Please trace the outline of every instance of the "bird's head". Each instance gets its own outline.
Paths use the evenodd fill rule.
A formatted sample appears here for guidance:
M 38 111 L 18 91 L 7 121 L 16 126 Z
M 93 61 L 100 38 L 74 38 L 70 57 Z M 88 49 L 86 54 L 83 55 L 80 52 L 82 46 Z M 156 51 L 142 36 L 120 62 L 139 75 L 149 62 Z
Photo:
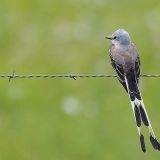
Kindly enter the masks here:
M 106 36 L 107 39 L 111 40 L 113 44 L 122 45 L 129 45 L 131 42 L 130 36 L 129 36 L 128 32 L 123 29 L 119 29 L 117 30 L 110 36 Z

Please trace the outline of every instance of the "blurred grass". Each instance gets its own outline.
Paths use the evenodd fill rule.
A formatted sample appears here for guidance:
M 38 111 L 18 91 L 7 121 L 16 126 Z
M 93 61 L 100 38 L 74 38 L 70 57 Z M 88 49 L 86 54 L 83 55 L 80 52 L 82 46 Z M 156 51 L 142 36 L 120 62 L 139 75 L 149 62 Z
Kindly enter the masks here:
M 147 144 L 147 153 L 143 154 L 140 149 L 138 136 L 133 116 L 128 97 L 117 81 L 117 79 L 79 79 L 75 81 L 70 79 L 50 79 L 14 80 L 10 82 L 0 78 L 0 159 L 7 160 L 83 160 L 103 160 L 108 159 L 113 160 L 117 159 L 121 160 L 144 159 L 159 159 L 159 153 L 155 152 L 149 143 L 147 130 L 144 128 Z M 113 0 L 67 0 L 61 1 L 23 0 L 7 1 L 1 0 L 0 5 L 0 51 L 1 55 L 0 74 L 8 74 L 14 69 L 17 74 L 67 74 L 71 73 L 80 74 L 109 74 L 113 73 L 109 60 L 108 51 L 109 42 L 104 39 L 105 35 L 109 35 L 118 28 L 125 28 L 130 34 L 138 49 L 141 59 L 142 69 L 142 73 L 160 73 L 159 53 L 160 47 L 159 43 L 160 29 L 160 4 L 158 0 L 149 1 L 139 0 L 132 1 L 126 0 L 119 1 Z M 157 137 L 160 139 L 160 124 L 159 89 L 160 91 L 159 79 L 143 78 L 141 85 L 142 94 Z

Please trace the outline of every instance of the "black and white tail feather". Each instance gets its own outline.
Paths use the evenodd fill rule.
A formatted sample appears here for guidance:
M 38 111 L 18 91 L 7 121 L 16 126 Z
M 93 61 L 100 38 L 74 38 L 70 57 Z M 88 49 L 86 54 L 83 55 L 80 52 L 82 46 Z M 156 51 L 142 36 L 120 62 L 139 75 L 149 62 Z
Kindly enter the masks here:
M 131 104 L 135 119 L 138 131 L 139 137 L 140 135 L 140 140 L 141 148 L 143 152 L 146 152 L 146 149 L 144 137 L 142 133 L 141 132 L 141 124 L 142 126 L 141 120 L 144 124 L 144 125 L 148 127 L 150 137 L 150 141 L 154 149 L 159 150 L 160 150 L 160 144 L 157 140 L 151 125 L 151 123 L 147 114 L 142 98 L 139 90 L 138 85 L 136 78 L 136 75 L 135 77 L 134 72 L 130 72 L 126 74 L 124 78 L 125 78 L 125 81 L 127 88 L 130 99 Z

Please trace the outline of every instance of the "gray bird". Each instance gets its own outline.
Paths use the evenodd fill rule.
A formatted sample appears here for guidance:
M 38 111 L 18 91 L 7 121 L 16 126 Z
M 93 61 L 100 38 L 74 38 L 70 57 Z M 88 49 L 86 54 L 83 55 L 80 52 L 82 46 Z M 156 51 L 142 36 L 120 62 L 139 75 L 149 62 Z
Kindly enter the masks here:
M 144 124 L 144 125 L 148 127 L 150 137 L 150 141 L 154 149 L 159 150 L 160 150 L 160 144 L 157 140 L 153 130 L 148 116 L 145 108 L 139 88 L 138 83 L 139 85 L 140 73 L 140 60 L 135 46 L 132 42 L 128 32 L 123 29 L 119 29 L 110 36 L 105 37 L 113 42 L 109 50 L 111 62 L 113 68 L 116 72 L 117 77 L 119 81 L 123 86 L 127 92 L 129 96 L 131 104 L 135 119 L 140 139 L 141 148 L 143 152 L 146 152 L 146 148 L 145 144 L 144 137 L 141 131 L 141 124 L 142 126 L 141 120 Z

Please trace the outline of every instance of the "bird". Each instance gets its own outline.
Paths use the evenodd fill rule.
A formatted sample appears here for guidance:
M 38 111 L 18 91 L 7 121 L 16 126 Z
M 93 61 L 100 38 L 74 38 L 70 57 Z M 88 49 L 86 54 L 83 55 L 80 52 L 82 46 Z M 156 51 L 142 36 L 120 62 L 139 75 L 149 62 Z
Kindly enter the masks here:
M 104 37 L 110 40 L 111 40 L 111 45 L 109 48 L 109 54 L 111 62 L 111 64 L 116 73 L 116 75 L 119 81 L 123 86 L 125 90 L 129 96 L 131 105 L 133 112 L 140 140 L 140 145 L 143 152 L 146 152 L 146 146 L 144 136 L 142 133 L 141 129 L 142 123 L 148 128 L 150 141 L 154 149 L 160 151 L 160 144 L 157 139 L 154 132 L 145 107 L 140 91 L 139 87 L 140 75 L 140 60 L 136 46 L 134 44 L 131 39 L 129 34 L 126 30 L 122 29 L 118 29 L 110 36 L 108 36 Z

